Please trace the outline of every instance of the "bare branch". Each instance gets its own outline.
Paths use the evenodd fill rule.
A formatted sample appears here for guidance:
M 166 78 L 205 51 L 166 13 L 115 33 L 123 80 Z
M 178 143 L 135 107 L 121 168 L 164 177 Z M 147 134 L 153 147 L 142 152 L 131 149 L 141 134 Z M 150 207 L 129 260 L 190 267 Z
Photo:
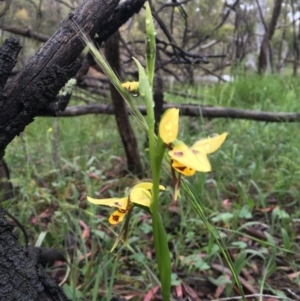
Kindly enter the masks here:
M 226 4 L 223 6 L 228 7 L 227 13 L 223 15 L 222 19 L 219 24 L 215 27 L 202 39 L 201 39 L 194 45 L 190 48 L 187 50 L 190 51 L 194 49 L 200 45 L 204 40 L 206 40 L 217 30 L 225 23 L 229 16 L 231 11 L 236 9 L 234 8 L 238 5 L 239 1 L 240 0 L 237 0 L 230 6 Z
M 265 21 L 262 11 L 260 4 L 258 0 L 256 0 L 256 2 L 258 9 L 259 15 L 261 19 L 261 21 L 264 27 L 266 33 L 268 29 L 268 28 Z
M 180 6 L 184 4 L 186 4 L 192 0 L 183 0 L 185 1 L 178 2 L 166 3 L 161 6 L 155 13 L 157 14 L 165 8 L 168 7 L 175 7 Z
M 22 28 L 9 25 L 5 24 L 0 24 L 0 28 L 5 31 L 20 35 L 34 39 L 41 42 L 46 42 L 49 38 L 49 36 L 41 33 L 36 32 L 26 28 Z
M 204 117 L 211 118 L 220 118 L 243 119 L 258 121 L 269 122 L 300 122 L 300 112 L 293 113 L 283 112 L 278 113 L 274 112 L 265 112 L 248 110 L 229 108 L 217 107 L 205 106 L 189 104 L 172 104 L 168 103 L 163 105 L 163 111 L 170 108 L 180 108 L 180 114 L 184 116 Z M 114 110 L 112 105 L 96 104 L 89 104 L 91 105 L 69 107 L 64 111 L 57 114 L 61 117 L 66 117 L 79 116 L 89 114 L 114 114 Z M 146 115 L 146 108 L 143 106 L 138 106 L 138 108 L 142 114 Z

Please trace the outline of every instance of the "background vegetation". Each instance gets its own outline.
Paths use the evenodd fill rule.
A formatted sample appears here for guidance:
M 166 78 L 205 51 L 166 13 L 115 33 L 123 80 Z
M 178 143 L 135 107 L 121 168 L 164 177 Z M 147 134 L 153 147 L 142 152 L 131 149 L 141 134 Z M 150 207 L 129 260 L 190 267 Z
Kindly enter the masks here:
M 11 178 L 15 188 L 16 198 L 6 203 L 6 208 L 16 215 L 27 228 L 33 245 L 38 243 L 46 247 L 54 247 L 66 252 L 71 263 L 67 282 L 63 286 L 74 300 L 90 300 L 93 289 L 99 287 L 103 295 L 109 294 L 113 282 L 113 293 L 122 296 L 141 296 L 157 285 L 156 271 L 153 265 L 153 247 L 150 221 L 149 216 L 139 213 L 132 219 L 129 249 L 119 248 L 115 254 L 108 253 L 119 230 L 109 227 L 107 220 L 110 210 L 88 205 L 85 195 L 122 196 L 126 188 L 132 185 L 137 179 L 129 175 L 124 176 L 124 153 L 112 117 L 98 116 L 83 116 L 56 120 L 39 118 L 25 130 L 24 136 L 16 139 L 9 147 L 5 158 L 11 169 Z M 211 157 L 213 172 L 205 176 L 200 174 L 193 179 L 196 189 L 205 186 L 203 200 L 210 213 L 211 220 L 218 228 L 242 277 L 248 282 L 248 293 L 261 292 L 290 296 L 287 287 L 296 292 L 298 287 L 299 253 L 299 164 L 298 142 L 300 138 L 297 123 L 270 124 L 239 120 L 203 120 L 199 118 L 183 118 L 180 135 L 189 143 L 202 136 L 226 131 L 230 134 L 224 146 Z M 162 201 L 165 208 L 163 219 L 167 225 L 169 242 L 173 260 L 173 286 L 192 287 L 198 295 L 212 299 L 220 295 L 232 295 L 232 286 L 223 286 L 230 281 L 230 276 L 222 271 L 222 260 L 217 247 L 196 215 L 183 198 L 179 204 L 170 204 L 172 182 L 165 176 L 162 183 L 171 188 Z M 202 94 L 212 105 L 229 105 L 229 95 L 236 106 L 257 109 L 262 106 L 261 101 L 254 101 L 251 95 L 258 95 L 265 100 L 264 108 L 271 111 L 285 110 L 297 106 L 297 98 L 281 78 L 267 77 L 262 81 L 255 77 L 250 79 L 256 83 L 253 87 L 245 80 L 213 86 L 203 86 L 199 89 L 185 87 L 193 95 Z M 147 153 L 143 146 L 145 135 L 135 130 L 145 164 Z M 59 148 L 54 147 L 56 122 L 64 131 L 59 132 Z M 65 274 L 65 265 L 60 273 L 53 266 L 50 270 L 60 281 Z M 183 103 L 182 99 L 169 92 L 165 97 Z M 281 90 L 276 99 L 270 99 L 270 93 L 273 89 Z M 239 90 L 249 97 L 241 101 Z
M 27 230 L 31 245 L 54 248 L 63 251 L 69 263 L 57 262 L 47 269 L 72 300 L 108 300 L 115 295 L 134 300 L 149 300 L 158 287 L 157 270 L 153 264 L 154 256 L 150 217 L 140 212 L 132 218 L 129 248 L 119 248 L 113 253 L 108 253 L 119 230 L 109 226 L 107 220 L 110 210 L 89 205 L 86 200 L 86 195 L 106 197 L 120 196 L 139 179 L 127 171 L 125 154 L 113 116 L 103 115 L 90 115 L 71 118 L 38 118 L 7 147 L 5 159 L 10 169 L 15 198 L 2 202 L 3 207 L 17 217 Z M 300 213 L 299 208 L 300 164 L 298 123 L 271 123 L 246 120 L 214 119 L 182 117 L 180 135 L 188 143 L 202 137 L 226 131 L 230 134 L 221 149 L 210 157 L 213 171 L 206 175 L 199 174 L 192 179 L 195 189 L 201 191 L 203 201 L 208 210 L 210 219 L 219 230 L 229 251 L 247 294 L 265 294 L 297 300 L 299 296 L 299 229 Z M 258 60 L 260 53 L 256 48 L 257 9 L 251 1 L 237 1 L 234 14 L 229 5 L 219 1 L 192 1 L 180 6 L 159 9 L 159 2 L 153 1 L 156 13 L 164 20 L 171 20 L 172 10 L 175 18 L 169 29 L 174 39 L 164 48 L 160 45 L 160 77 L 164 79 L 164 101 L 183 104 L 188 103 L 276 112 L 298 112 L 299 86 L 297 76 L 298 53 L 297 46 L 299 34 L 295 14 L 298 9 L 298 2 L 282 3 L 275 33 L 270 43 L 272 50 L 272 62 L 267 67 L 259 66 Z M 239 294 L 217 246 L 184 198 L 178 203 L 170 203 L 172 191 L 170 178 L 163 174 L 162 184 L 167 187 L 167 192 L 161 200 L 164 210 L 163 220 L 167 227 L 169 246 L 172 254 L 173 274 L 172 281 L 174 299 L 189 297 L 193 300 L 211 300 Z M 14 2 L 3 20 L 3 24 L 11 21 L 15 28 L 26 27 L 49 36 L 75 3 L 20 1 Z M 137 17 L 121 29 L 121 54 L 124 78 L 134 78 L 136 74 L 129 58 L 132 54 L 140 58 L 144 52 L 143 43 L 142 17 Z M 70 104 L 75 106 L 89 103 L 110 103 L 105 78 L 91 68 L 83 83 L 76 88 Z M 131 124 L 138 142 L 145 178 L 150 177 L 144 134 L 132 119 Z M 23 38 L 24 49 L 17 68 L 21 68 L 40 46 L 38 42 Z M 258 1 L 262 8 L 266 5 L 265 23 L 269 25 L 275 1 Z M 180 56 L 171 44 L 178 43 L 184 50 L 202 40 L 190 53 L 195 55 Z M 186 25 L 182 7 L 189 19 L 186 41 L 184 37 Z M 218 83 L 213 83 L 204 75 L 217 75 Z M 202 61 L 204 56 L 210 61 L 209 65 L 202 65 L 192 59 Z M 163 32 L 158 21 L 157 37 L 162 40 Z M 223 74 L 232 76 L 233 82 L 224 82 Z M 173 64 L 172 58 L 177 56 L 178 62 L 191 64 Z M 22 233 L 16 227 L 21 242 L 25 243 Z M 267 72 L 273 70 L 271 74 L 257 74 L 258 69 Z M 231 13 L 223 23 L 222 17 L 227 11 Z M 2 38 L 12 34 L 2 31 Z M 178 91 L 184 91 L 185 96 L 178 96 Z M 211 42 L 213 46 L 203 47 Z M 30 7 L 35 7 L 35 15 Z

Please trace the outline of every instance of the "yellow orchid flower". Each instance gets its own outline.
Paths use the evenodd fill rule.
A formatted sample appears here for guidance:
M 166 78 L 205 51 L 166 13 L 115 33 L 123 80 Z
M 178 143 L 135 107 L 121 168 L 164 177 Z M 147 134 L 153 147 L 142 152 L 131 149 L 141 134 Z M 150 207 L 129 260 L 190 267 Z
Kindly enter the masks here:
M 121 198 L 94 199 L 87 196 L 87 200 L 92 203 L 98 205 L 102 205 L 119 208 L 111 214 L 109 218 L 109 224 L 117 224 L 123 221 L 124 217 L 133 206 L 135 204 L 141 205 L 150 208 L 152 197 L 151 193 L 148 191 L 152 189 L 153 184 L 150 182 L 143 182 L 134 186 L 130 191 L 129 196 Z M 165 190 L 164 186 L 160 185 L 159 188 L 161 190 Z
M 194 175 L 196 171 L 203 172 L 207 172 L 211 171 L 211 165 L 206 155 L 216 151 L 226 139 L 227 133 L 204 139 L 195 142 L 193 146 L 189 148 L 183 141 L 176 140 L 179 126 L 179 109 L 172 108 L 167 110 L 162 117 L 159 127 L 159 135 L 168 148 L 170 149 L 168 153 L 172 160 L 172 168 L 183 175 L 190 176 Z
M 223 133 L 223 134 L 208 138 L 200 140 L 194 143 L 190 148 L 185 144 L 181 141 L 176 141 L 173 145 L 173 149 L 168 152 L 173 161 L 172 166 L 175 170 L 184 175 L 189 176 L 194 175 L 195 171 L 203 172 L 207 172 L 211 171 L 211 166 L 209 161 L 207 155 L 216 151 L 223 143 L 227 137 L 227 133 Z

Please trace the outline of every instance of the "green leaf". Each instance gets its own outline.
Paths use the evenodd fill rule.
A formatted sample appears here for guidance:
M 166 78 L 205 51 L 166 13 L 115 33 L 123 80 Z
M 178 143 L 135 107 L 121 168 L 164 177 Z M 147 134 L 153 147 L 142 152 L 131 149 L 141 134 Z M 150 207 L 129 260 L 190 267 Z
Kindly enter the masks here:
M 214 285 L 218 287 L 223 285 L 225 284 L 229 284 L 232 282 L 224 276 L 222 276 L 224 275 L 220 276 L 216 279 L 212 278 L 213 277 L 208 277 L 209 281 L 213 283 Z
M 188 200 L 190 201 L 193 206 L 199 217 L 203 222 L 209 232 L 213 237 L 217 243 L 226 262 L 239 289 L 242 295 L 242 301 L 246 301 L 242 286 L 239 280 L 238 275 L 233 265 L 232 261 L 224 243 L 221 238 L 217 230 L 212 223 L 210 223 L 208 219 L 208 215 L 203 204 L 199 198 L 199 193 L 183 178 L 181 184 L 186 195 Z
M 239 253 L 235 260 L 234 264 L 234 268 L 235 268 L 237 273 L 239 274 L 241 270 L 246 264 L 247 262 L 246 258 L 247 256 L 247 252 L 243 251 L 240 253 Z
M 66 284 L 63 285 L 63 290 L 67 297 L 72 300 L 76 300 L 80 298 L 82 298 L 83 294 L 79 291 L 75 289 L 77 288 L 72 288 L 70 285 Z
M 181 284 L 181 280 L 179 278 L 178 280 L 178 275 L 176 273 L 172 273 L 171 276 L 171 285 L 173 286 L 177 286 Z
M 290 215 L 285 211 L 279 208 L 279 206 L 276 206 L 272 212 L 272 214 L 274 217 L 278 217 L 280 219 L 286 219 L 290 218 Z
M 290 237 L 286 230 L 287 229 L 281 228 L 281 233 L 283 241 L 284 247 L 289 250 L 291 249 L 291 242 Z
M 247 244 L 245 242 L 241 241 L 235 241 L 237 242 L 232 242 L 232 245 L 241 249 L 243 249 L 247 248 Z
M 199 254 L 192 254 L 194 255 L 187 256 L 183 259 L 182 264 L 185 265 L 189 266 L 193 266 L 200 270 L 205 270 L 210 268 L 210 266 L 201 258 Z
M 242 218 L 248 219 L 252 218 L 252 214 L 250 210 L 249 211 L 249 207 L 248 205 L 244 205 L 240 211 L 239 213 L 239 217 Z
M 232 213 L 228 212 L 223 212 L 225 213 L 221 213 L 214 217 L 212 219 L 213 222 L 221 222 L 219 221 L 227 222 L 232 219 L 234 215 Z

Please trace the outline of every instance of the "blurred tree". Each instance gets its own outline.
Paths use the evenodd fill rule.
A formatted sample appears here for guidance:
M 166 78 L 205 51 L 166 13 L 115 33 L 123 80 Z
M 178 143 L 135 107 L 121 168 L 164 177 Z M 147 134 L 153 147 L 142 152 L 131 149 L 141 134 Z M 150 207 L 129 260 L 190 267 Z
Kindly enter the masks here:
M 296 12 L 299 14 L 300 8 L 300 1 L 297 1 L 291 0 L 292 19 L 293 29 L 293 46 L 294 54 L 293 71 L 293 75 L 296 76 L 297 76 L 298 65 L 299 65 L 300 59 L 300 48 L 299 44 L 300 40 L 300 26 L 299 19 L 297 23 Z
M 259 73 L 271 72 L 272 68 L 272 50 L 270 46 L 270 42 L 275 32 L 275 30 L 278 18 L 279 18 L 282 4 L 282 0 L 275 0 L 272 14 L 270 22 L 268 28 L 266 25 L 265 27 L 265 31 L 262 42 L 260 48 L 260 50 L 258 62 L 258 69 Z M 264 17 L 258 0 L 257 1 L 258 7 L 260 14 L 262 21 Z

